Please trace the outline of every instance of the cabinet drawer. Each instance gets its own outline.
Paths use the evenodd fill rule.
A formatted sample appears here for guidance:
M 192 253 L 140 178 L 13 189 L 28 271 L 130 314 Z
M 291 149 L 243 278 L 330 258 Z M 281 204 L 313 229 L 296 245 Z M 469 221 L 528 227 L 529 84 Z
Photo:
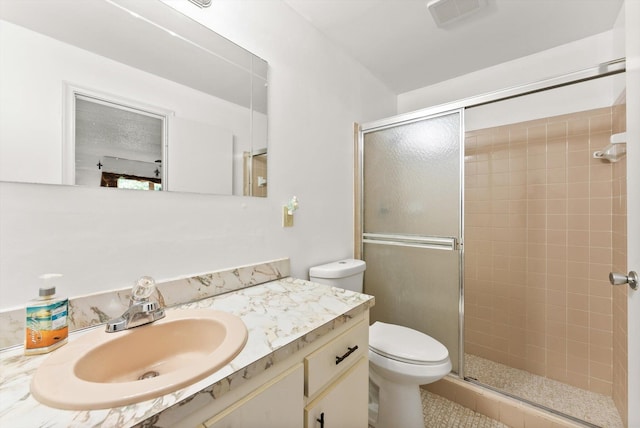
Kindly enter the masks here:
M 368 356 L 368 326 L 365 321 L 361 321 L 355 326 L 344 333 L 326 345 L 307 356 L 304 361 L 305 367 L 305 395 L 310 398 L 319 391 L 323 386 L 327 384 L 349 368 L 363 356 Z

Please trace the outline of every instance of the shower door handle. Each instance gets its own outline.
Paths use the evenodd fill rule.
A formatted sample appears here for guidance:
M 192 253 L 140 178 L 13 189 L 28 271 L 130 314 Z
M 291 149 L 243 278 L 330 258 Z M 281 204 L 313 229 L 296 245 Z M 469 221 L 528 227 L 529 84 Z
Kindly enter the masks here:
M 611 272 L 609 275 L 609 279 L 612 285 L 617 285 L 628 284 L 632 289 L 637 290 L 638 288 L 638 280 L 639 282 L 638 274 L 634 271 L 630 271 L 627 275 Z

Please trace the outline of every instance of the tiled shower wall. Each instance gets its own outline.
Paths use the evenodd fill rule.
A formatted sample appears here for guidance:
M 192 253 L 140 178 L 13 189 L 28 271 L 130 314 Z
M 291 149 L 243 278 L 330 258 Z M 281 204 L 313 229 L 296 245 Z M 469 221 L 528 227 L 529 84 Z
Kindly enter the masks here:
M 613 224 L 613 163 L 593 158 L 591 153 L 606 146 L 612 133 L 613 107 L 594 110 L 466 133 L 465 153 L 465 352 L 476 355 L 589 390 L 610 395 L 613 389 L 613 288 L 607 281 L 614 254 L 612 246 Z

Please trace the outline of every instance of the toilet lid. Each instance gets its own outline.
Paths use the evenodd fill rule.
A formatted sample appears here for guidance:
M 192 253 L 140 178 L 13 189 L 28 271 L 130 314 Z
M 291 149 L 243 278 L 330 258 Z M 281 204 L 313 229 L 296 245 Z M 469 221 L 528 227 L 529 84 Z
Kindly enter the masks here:
M 410 363 L 419 363 L 423 364 L 436 363 L 448 359 L 448 350 L 444 345 L 426 334 L 420 332 L 406 327 L 379 322 L 375 322 L 369 329 L 370 349 L 379 354 L 392 359 Z

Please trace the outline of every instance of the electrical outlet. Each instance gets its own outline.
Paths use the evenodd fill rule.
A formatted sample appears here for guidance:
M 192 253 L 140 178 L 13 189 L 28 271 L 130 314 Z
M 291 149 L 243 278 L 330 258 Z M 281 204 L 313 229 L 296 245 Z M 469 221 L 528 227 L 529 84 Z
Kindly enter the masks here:
M 283 206 L 283 227 L 293 227 L 294 223 L 294 218 L 293 214 L 289 214 L 287 206 Z

